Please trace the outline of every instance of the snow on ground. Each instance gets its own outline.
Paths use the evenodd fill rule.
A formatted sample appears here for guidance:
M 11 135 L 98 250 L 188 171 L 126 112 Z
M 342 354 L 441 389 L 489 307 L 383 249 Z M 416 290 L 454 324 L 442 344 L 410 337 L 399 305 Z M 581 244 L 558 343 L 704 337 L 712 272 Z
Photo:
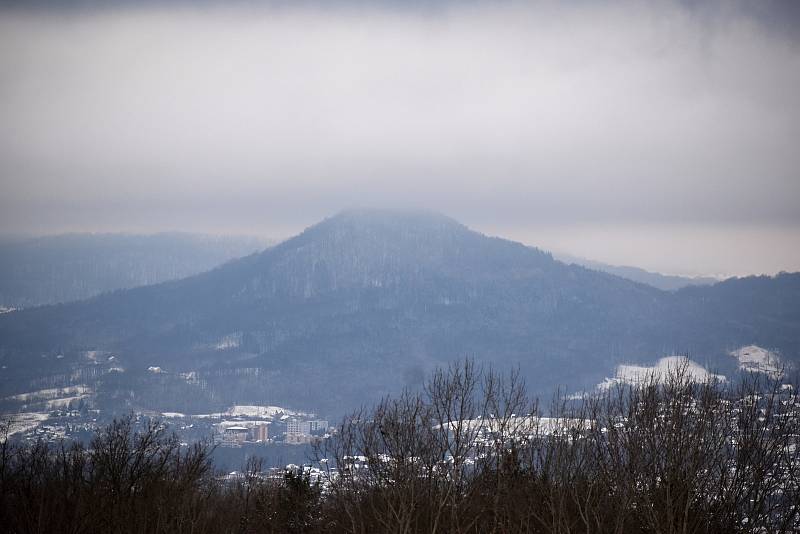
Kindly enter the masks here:
M 183 413 L 177 412 L 163 412 L 162 411 L 161 416 L 168 418 L 184 418 L 187 416 Z
M 772 377 L 777 377 L 783 372 L 783 365 L 776 353 L 755 345 L 748 345 L 728 353 L 739 361 L 739 370 L 754 372 L 760 372 Z
M 277 406 L 243 405 L 235 405 L 224 412 L 191 415 L 190 417 L 205 418 L 247 417 L 264 419 L 267 418 L 272 418 L 279 414 L 283 414 L 285 417 L 294 416 L 298 417 L 303 416 L 312 416 L 315 414 L 292 410 Z
M 498 432 L 502 429 L 512 435 L 525 436 L 536 436 L 551 435 L 555 433 L 568 433 L 572 429 L 584 429 L 592 427 L 594 422 L 589 419 L 542 417 L 531 415 L 522 415 L 518 416 L 513 415 L 507 420 L 501 420 L 494 417 L 470 419 L 461 421 L 462 427 L 471 432 L 482 430 L 486 432 Z M 449 423 L 449 427 L 454 429 L 460 423 L 457 421 Z M 442 428 L 438 424 L 435 428 Z
M 683 356 L 669 356 L 660 359 L 654 366 L 628 365 L 618 365 L 614 378 L 608 378 L 597 387 L 601 389 L 607 389 L 616 385 L 625 384 L 638 384 L 652 377 L 658 381 L 668 373 L 681 369 L 685 366 L 688 377 L 695 382 L 707 382 L 713 380 L 725 381 L 727 379 L 722 375 L 718 375 L 711 373 L 703 366 Z
M 18 394 L 6 397 L 7 400 L 26 402 L 53 399 L 53 400 L 65 398 L 72 396 L 85 396 L 92 393 L 92 389 L 88 386 L 84 385 L 77 385 L 61 388 L 55 388 L 43 389 L 35 391 Z
M 191 371 L 189 372 L 179 373 L 179 376 L 184 379 L 187 383 L 194 384 L 199 383 L 199 377 L 197 371 Z
M 222 338 L 214 345 L 215 349 L 220 351 L 229 349 L 238 348 L 241 344 L 243 335 L 240 331 L 236 333 L 228 334 Z
M 45 405 L 47 410 L 52 410 L 64 408 L 67 408 L 72 401 L 78 401 L 84 399 L 88 397 L 88 395 L 77 395 L 79 396 L 63 397 L 54 399 L 46 401 Z
M 268 421 L 266 422 L 262 420 L 237 420 L 233 421 L 221 421 L 216 425 L 219 430 L 223 431 L 228 428 L 233 427 L 250 427 L 264 424 L 268 425 L 272 423 Z
M 105 361 L 107 358 L 106 356 L 108 353 L 104 351 L 90 350 L 92 351 L 84 351 L 83 356 L 89 361 L 95 363 L 100 363 L 101 360 Z
M 227 415 L 236 416 L 259 417 L 272 417 L 280 413 L 294 415 L 306 415 L 301 412 L 297 412 L 277 406 L 240 405 L 234 405 L 227 411 Z
M 147 370 L 152 373 L 155 374 L 159 374 L 164 373 L 163 369 L 159 366 L 149 366 Z
M 11 414 L 2 417 L 8 417 L 11 421 L 8 432 L 8 436 L 27 431 L 33 429 L 48 418 L 48 414 L 35 412 L 26 412 L 22 413 Z M 4 434 L 0 434 L 0 442 L 4 442 L 6 437 Z

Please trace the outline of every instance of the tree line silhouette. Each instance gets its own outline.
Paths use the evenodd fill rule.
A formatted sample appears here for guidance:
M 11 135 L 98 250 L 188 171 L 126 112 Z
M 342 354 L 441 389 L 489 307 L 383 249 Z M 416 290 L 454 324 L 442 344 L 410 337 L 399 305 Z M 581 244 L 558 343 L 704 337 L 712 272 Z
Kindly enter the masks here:
M 684 367 L 577 399 L 560 394 L 545 410 L 529 397 L 518 371 L 503 375 L 467 360 L 435 372 L 418 392 L 407 392 L 346 416 L 335 434 L 316 446 L 313 470 L 298 468 L 267 476 L 258 459 L 251 459 L 239 476 L 224 476 L 213 469 L 211 440 L 186 446 L 158 420 L 138 425 L 132 416 L 116 420 L 98 433 L 87 447 L 78 443 L 53 445 L 5 440 L 0 445 L 0 526 L 11 533 L 134 533 L 157 532 L 199 533 L 314 532 L 351 533 L 517 533 L 673 533 L 796 532 L 800 527 L 800 402 L 797 391 L 783 380 L 748 374 L 735 382 L 695 382 Z

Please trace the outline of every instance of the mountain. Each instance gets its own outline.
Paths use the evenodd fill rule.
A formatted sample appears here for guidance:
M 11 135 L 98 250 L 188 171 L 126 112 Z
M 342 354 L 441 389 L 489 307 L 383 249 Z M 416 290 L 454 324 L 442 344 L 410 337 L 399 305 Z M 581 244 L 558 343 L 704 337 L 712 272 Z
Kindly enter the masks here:
M 719 282 L 718 278 L 701 276 L 695 277 L 668 275 L 649 271 L 637 267 L 612 265 L 566 254 L 556 254 L 556 258 L 564 263 L 580 265 L 587 268 L 608 273 L 637 282 L 645 284 L 667 291 L 671 291 L 694 285 L 709 285 Z
M 101 295 L 85 301 L 0 314 L 0 397 L 45 388 L 85 385 L 105 407 L 185 411 L 196 413 L 233 404 L 274 404 L 335 415 L 405 387 L 416 387 L 431 368 L 468 355 L 504 370 L 517 365 L 533 391 L 546 395 L 564 384 L 574 389 L 597 384 L 620 363 L 657 361 L 660 356 L 684 352 L 720 371 L 735 370 L 738 364 L 728 351 L 748 344 L 766 347 L 792 362 L 800 358 L 800 274 L 745 278 L 667 292 L 609 274 L 559 262 L 544 251 L 478 233 L 444 216 L 427 213 L 359 210 L 340 213 L 269 249 L 185 279 Z
M 182 233 L 163 233 L 152 235 L 108 234 L 69 234 L 28 239 L 10 239 L 0 242 L 0 308 L 20 308 L 85 299 L 105 292 L 182 278 L 208 270 L 230 260 L 262 250 L 267 247 L 267 243 L 257 238 L 233 236 L 211 236 Z

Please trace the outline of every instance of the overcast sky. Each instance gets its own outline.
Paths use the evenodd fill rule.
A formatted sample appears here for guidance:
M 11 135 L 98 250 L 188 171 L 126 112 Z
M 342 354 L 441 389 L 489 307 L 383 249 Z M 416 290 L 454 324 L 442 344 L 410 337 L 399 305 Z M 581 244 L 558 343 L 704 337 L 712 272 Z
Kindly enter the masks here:
M 463 3 L 341 2 L 189 6 L 185 4 L 65 8 L 45 2 L 35 8 L 0 7 L 0 229 L 6 233 L 179 230 L 284 237 L 342 209 L 355 206 L 420 207 L 442 211 L 478 230 L 597 260 L 674 273 L 746 274 L 800 269 L 800 2 L 570 2 L 474 2 Z

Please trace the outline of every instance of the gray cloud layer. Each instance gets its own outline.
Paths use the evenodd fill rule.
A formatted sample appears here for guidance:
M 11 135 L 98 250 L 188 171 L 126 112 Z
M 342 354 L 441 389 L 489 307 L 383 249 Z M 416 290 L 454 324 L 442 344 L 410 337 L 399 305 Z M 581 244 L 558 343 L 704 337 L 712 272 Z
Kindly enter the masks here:
M 83 229 L 242 231 L 285 234 L 344 207 L 356 205 L 422 206 L 444 211 L 480 229 L 509 234 L 527 242 L 663 270 L 754 272 L 800 269 L 800 178 L 800 42 L 780 17 L 721 4 L 693 8 L 678 2 L 475 3 L 408 9 L 386 4 L 288 7 L 162 7 L 68 10 L 0 10 L 0 224 L 4 230 L 43 232 Z

